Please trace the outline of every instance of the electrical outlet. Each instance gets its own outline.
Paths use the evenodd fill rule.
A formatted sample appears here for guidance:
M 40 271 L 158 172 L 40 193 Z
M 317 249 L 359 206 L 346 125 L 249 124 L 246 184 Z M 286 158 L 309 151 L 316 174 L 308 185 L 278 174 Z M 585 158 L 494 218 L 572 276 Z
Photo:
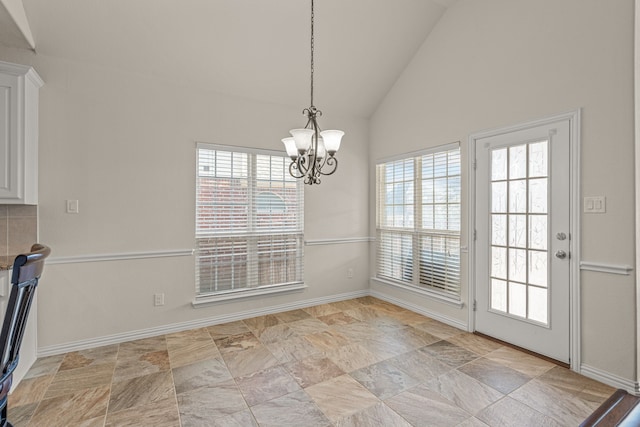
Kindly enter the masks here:
M 154 306 L 163 306 L 165 302 L 164 301 L 164 293 L 157 293 L 159 294 L 154 294 Z
M 349 278 L 350 279 L 354 277 L 354 272 L 353 268 L 348 268 L 347 271 L 347 278 Z
M 77 200 L 66 200 L 66 213 L 71 214 L 78 214 L 79 212 L 79 201 Z

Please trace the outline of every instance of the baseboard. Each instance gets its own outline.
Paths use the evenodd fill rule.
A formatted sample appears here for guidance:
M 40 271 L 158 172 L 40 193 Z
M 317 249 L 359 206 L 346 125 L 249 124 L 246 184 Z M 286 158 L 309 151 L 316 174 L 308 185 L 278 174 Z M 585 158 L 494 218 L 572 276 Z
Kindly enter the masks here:
M 435 320 L 439 321 L 448 325 L 462 330 L 466 332 L 468 327 L 466 323 L 443 315 L 406 301 L 402 299 L 396 298 L 374 290 L 369 289 L 369 295 L 407 309 Z
M 184 322 L 177 323 L 105 336 L 55 345 L 38 348 L 38 357 L 43 357 L 119 343 L 198 328 L 235 321 L 263 315 L 271 314 L 323 304 L 351 299 L 370 295 L 369 288 L 360 291 L 356 291 L 323 297 L 314 298 L 290 303 L 255 309 L 229 314 L 210 317 Z
M 580 374 L 608 385 L 617 389 L 622 389 L 635 396 L 640 396 L 640 384 L 636 381 L 630 380 L 590 366 L 583 364 L 580 367 Z

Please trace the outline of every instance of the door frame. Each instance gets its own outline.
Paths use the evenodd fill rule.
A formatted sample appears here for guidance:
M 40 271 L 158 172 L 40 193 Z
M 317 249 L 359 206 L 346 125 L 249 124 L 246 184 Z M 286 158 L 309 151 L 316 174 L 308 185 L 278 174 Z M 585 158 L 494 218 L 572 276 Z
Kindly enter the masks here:
M 475 332 L 476 270 L 476 242 L 475 238 L 476 222 L 476 149 L 478 140 L 485 138 L 528 129 L 534 127 L 551 124 L 555 122 L 568 120 L 570 128 L 570 226 L 569 295 L 569 344 L 570 366 L 573 371 L 579 372 L 581 364 L 580 279 L 580 265 L 581 215 L 580 154 L 581 108 L 572 111 L 514 125 L 472 133 L 468 140 L 468 207 L 468 246 L 469 250 L 468 267 L 469 298 L 468 302 L 468 332 Z

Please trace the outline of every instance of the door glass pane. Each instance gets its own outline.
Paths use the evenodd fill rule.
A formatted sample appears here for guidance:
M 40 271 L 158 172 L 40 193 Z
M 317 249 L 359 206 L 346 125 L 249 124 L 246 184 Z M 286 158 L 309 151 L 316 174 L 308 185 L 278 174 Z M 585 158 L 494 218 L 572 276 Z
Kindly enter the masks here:
M 547 151 L 548 141 L 541 141 L 541 142 L 529 144 L 529 177 L 544 177 L 548 175 L 547 167 L 548 163 Z
M 491 309 L 545 324 L 548 323 L 548 241 L 548 184 L 548 141 L 544 140 L 491 150 L 491 228 L 490 232 L 491 250 L 491 298 Z
M 526 213 L 527 209 L 527 189 L 526 191 L 527 184 L 527 180 L 518 180 L 516 181 L 509 181 L 509 192 L 508 196 L 509 202 L 509 212 L 514 213 Z
M 507 312 L 507 282 L 501 280 L 495 279 L 491 279 L 491 309 Z
M 491 156 L 491 173 L 493 181 L 503 180 L 507 179 L 507 148 L 502 148 L 504 149 L 493 150 Z
M 527 232 L 526 215 L 509 215 L 509 246 L 522 248 L 526 247 Z
M 519 146 L 514 146 L 509 148 L 509 179 L 517 179 L 526 177 L 527 165 L 527 145 L 521 145 Z
M 548 278 L 547 273 L 547 261 L 548 253 L 545 251 L 529 251 L 529 283 L 545 287 L 547 287 L 547 282 Z
M 508 303 L 509 307 L 508 311 L 510 314 L 522 317 L 526 317 L 526 303 L 527 299 L 526 292 L 527 286 L 522 284 L 517 283 L 509 282 L 509 288 Z
M 529 213 L 547 213 L 547 178 L 542 178 L 540 179 L 533 179 L 529 180 Z
M 507 213 L 507 182 L 493 182 L 492 185 L 492 192 L 491 196 L 492 202 L 492 212 L 497 213 Z
M 526 282 L 526 250 L 509 248 L 508 253 L 509 259 L 508 263 L 509 275 L 509 280 L 521 282 Z
M 507 279 L 507 273 L 506 275 L 507 267 L 507 252 L 506 248 L 494 247 L 492 249 L 492 257 L 491 276 L 502 279 Z
M 536 249 L 547 250 L 547 215 L 529 215 L 529 248 Z
M 548 323 L 548 318 L 547 309 L 548 305 L 547 294 L 547 289 L 539 288 L 531 286 L 528 288 L 529 296 L 529 316 L 528 314 L 529 319 L 540 322 L 546 324 Z
M 507 215 L 492 214 L 492 232 L 491 234 L 492 238 L 492 245 L 506 246 L 507 222 Z

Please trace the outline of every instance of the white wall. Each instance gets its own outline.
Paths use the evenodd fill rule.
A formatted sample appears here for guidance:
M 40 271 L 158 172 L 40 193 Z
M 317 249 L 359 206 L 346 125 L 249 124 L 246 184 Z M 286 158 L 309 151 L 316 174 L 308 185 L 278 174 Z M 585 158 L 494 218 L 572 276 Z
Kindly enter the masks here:
M 372 118 L 371 131 L 371 164 L 384 157 L 460 140 L 465 148 L 470 133 L 510 125 L 582 108 L 582 196 L 601 195 L 607 197 L 607 213 L 602 215 L 582 215 L 582 260 L 634 266 L 633 59 L 633 0 L 602 1 L 598 0 L 459 0 L 445 14 Z M 591 272 L 581 272 L 582 302 L 582 364 L 628 381 L 635 380 L 635 275 L 623 276 Z M 460 322 L 468 322 L 467 307 L 458 310 L 426 298 L 418 301 L 427 310 L 438 312 Z M 373 289 L 415 302 L 414 295 L 373 284 Z M 463 262 L 463 299 L 468 293 L 466 258 Z M 375 226 L 373 191 L 370 191 L 371 231 Z M 464 227 L 462 245 L 467 245 L 469 233 Z M 463 147 L 463 165 L 468 160 Z M 469 192 L 465 185 L 463 197 Z
M 190 249 L 194 247 L 195 141 L 283 150 L 280 140 L 291 129 L 305 124 L 302 108 L 290 108 L 207 92 L 179 81 L 168 81 L 124 71 L 121 63 L 105 68 L 0 47 L 0 60 L 33 65 L 46 83 L 40 93 L 40 241 L 52 247 L 52 258 L 89 255 Z M 368 266 L 368 243 L 352 243 L 339 245 L 306 247 L 305 271 L 306 291 L 218 304 L 195 309 L 190 305 L 194 297 L 194 257 L 182 257 L 47 265 L 39 291 L 39 347 L 50 350 L 55 348 L 172 325 L 345 293 L 367 290 Z M 339 155 L 340 167 L 334 176 L 325 178 L 322 185 L 305 189 L 305 239 L 364 237 L 368 234 L 368 159 L 359 154 L 367 148 L 367 121 L 332 115 L 328 110 L 321 119 L 324 128 L 339 128 L 347 132 Z M 79 215 L 65 214 L 66 199 L 79 199 Z M 153 307 L 153 293 L 165 292 L 166 306 Z M 346 279 L 347 268 L 355 268 L 354 278 Z

